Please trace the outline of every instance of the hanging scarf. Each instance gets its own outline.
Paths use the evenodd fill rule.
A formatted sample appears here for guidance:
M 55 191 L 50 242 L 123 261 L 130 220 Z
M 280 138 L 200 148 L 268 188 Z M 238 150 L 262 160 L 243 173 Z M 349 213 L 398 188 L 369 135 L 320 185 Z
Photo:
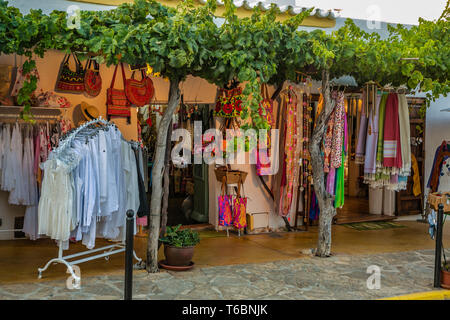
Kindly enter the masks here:
M 364 170 L 365 176 L 364 175 L 365 184 L 369 180 L 375 180 L 376 167 L 377 145 L 378 138 L 379 116 L 379 111 L 381 100 L 382 100 L 381 95 L 377 95 L 376 100 L 375 107 L 370 111 L 368 120 L 367 133 L 365 148 Z
M 385 114 L 386 102 L 388 95 L 385 93 L 383 93 L 380 104 L 379 108 L 378 137 L 377 143 L 376 164 L 377 168 L 381 168 L 383 165 L 382 166 L 383 160 L 383 152 L 384 136 L 384 132 Z
M 401 149 L 402 166 L 400 174 L 403 176 L 409 176 L 411 172 L 411 157 L 410 134 L 409 110 L 405 94 L 398 94 L 399 112 L 400 139 Z
M 292 203 L 294 190 L 295 174 L 298 170 L 298 164 L 299 152 L 297 153 L 297 115 L 297 100 L 294 95 L 290 92 L 286 113 L 286 138 L 285 145 L 286 163 L 285 186 L 283 191 L 282 210 L 282 215 L 285 216 L 289 214 Z
M 387 99 L 385 115 L 384 132 L 383 157 L 383 166 L 389 168 L 402 168 L 401 145 L 400 137 L 400 133 L 398 105 L 398 98 L 396 93 L 390 93 Z M 393 170 L 392 173 L 395 173 L 399 171 Z
M 336 101 L 335 110 L 335 117 L 333 129 L 333 137 L 331 153 L 330 165 L 335 168 L 339 168 L 342 163 L 342 149 L 344 133 L 345 105 L 344 96 L 343 92 L 339 92 L 333 91 L 332 98 Z
M 324 172 L 326 173 L 330 172 L 331 151 L 333 142 L 333 138 L 334 118 L 334 111 L 332 111 L 327 126 L 326 136 L 324 140 Z
M 365 98 L 366 94 L 364 93 L 363 92 L 362 99 L 362 103 L 359 127 L 357 145 L 356 149 L 355 162 L 357 164 L 364 164 L 365 162 L 365 157 L 367 134 L 367 130 L 368 118 L 366 117 L 365 104 L 366 103 Z M 355 108 L 359 108 L 358 102 Z
M 414 155 L 412 153 L 411 155 L 411 159 L 412 169 L 414 173 L 413 178 L 413 193 L 416 197 L 421 194 L 421 184 L 420 180 L 418 163 Z
M 343 138 L 342 151 L 341 166 L 337 170 L 336 174 L 337 178 L 336 185 L 336 189 L 335 193 L 336 195 L 334 203 L 335 208 L 342 208 L 344 204 L 345 195 L 344 191 L 345 181 L 345 171 L 344 173 L 345 165 L 345 156 L 347 153 L 348 137 L 347 118 L 344 112 L 344 130 L 342 140 Z

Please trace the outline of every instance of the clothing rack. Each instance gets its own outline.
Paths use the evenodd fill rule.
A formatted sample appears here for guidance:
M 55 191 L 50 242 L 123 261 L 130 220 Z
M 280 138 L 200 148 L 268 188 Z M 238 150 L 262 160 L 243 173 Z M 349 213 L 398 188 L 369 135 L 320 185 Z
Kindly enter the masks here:
M 73 266 L 96 259 L 105 258 L 105 260 L 109 260 L 109 256 L 123 252 L 125 252 L 125 240 L 111 245 L 98 248 L 90 249 L 66 256 L 63 256 L 63 246 L 61 242 L 59 245 L 58 257 L 52 259 L 47 262 L 43 268 L 38 268 L 38 278 L 42 279 L 42 272 L 46 270 L 51 264 L 58 263 L 64 264 L 67 268 L 67 272 L 71 274 L 74 283 L 73 287 L 77 289 L 80 288 L 81 282 L 81 276 L 75 272 Z M 115 125 L 112 123 L 105 120 L 100 117 L 85 123 L 71 132 L 61 140 L 58 148 L 52 151 L 59 153 L 71 143 L 77 134 L 90 125 L 99 123 L 105 125 Z M 133 249 L 133 256 L 138 262 L 134 265 L 138 268 L 142 261 L 137 255 L 135 251 Z M 72 259 L 92 254 L 100 251 L 104 252 L 75 260 Z
M 10 123 L 19 122 L 24 124 L 28 124 L 32 125 L 33 124 L 29 121 L 23 119 L 19 119 L 17 114 L 13 113 L 0 113 L 0 124 L 5 123 Z M 33 115 L 33 117 L 39 120 L 45 121 L 54 120 L 59 120 L 61 117 L 61 115 Z M 0 232 L 23 232 L 23 228 L 21 229 L 6 229 L 0 230 Z M 16 107 L 10 107 L 0 106 L 0 109 L 5 108 L 18 108 Z M 59 109 L 52 109 L 55 110 L 59 111 Z M 6 122 L 4 120 L 11 120 Z

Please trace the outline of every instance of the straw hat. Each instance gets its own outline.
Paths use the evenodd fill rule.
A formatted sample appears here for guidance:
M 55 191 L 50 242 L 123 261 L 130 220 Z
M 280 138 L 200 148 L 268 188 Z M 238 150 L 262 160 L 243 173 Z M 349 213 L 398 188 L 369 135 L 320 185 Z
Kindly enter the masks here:
M 98 109 L 94 106 L 90 105 L 83 101 L 81 103 L 81 110 L 86 120 L 89 121 L 98 118 L 100 115 L 100 113 Z

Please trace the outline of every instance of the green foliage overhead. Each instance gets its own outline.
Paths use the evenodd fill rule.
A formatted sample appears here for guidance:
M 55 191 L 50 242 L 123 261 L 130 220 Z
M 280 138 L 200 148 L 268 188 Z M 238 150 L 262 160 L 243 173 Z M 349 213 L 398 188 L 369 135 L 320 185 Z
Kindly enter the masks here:
M 209 0 L 205 6 L 194 7 L 193 0 L 185 0 L 176 8 L 168 8 L 153 0 L 136 0 L 131 4 L 122 4 L 113 10 L 101 11 L 81 11 L 80 29 L 67 28 L 67 12 L 55 11 L 46 16 L 41 10 L 31 10 L 29 14 L 23 15 L 15 8 L 0 0 L 0 54 L 19 54 L 29 57 L 27 69 L 33 66 L 32 54 L 42 57 L 47 50 L 75 51 L 80 53 L 82 59 L 89 55 L 95 55 L 98 62 L 110 65 L 121 61 L 132 64 L 149 63 L 155 71 L 173 81 L 183 80 L 187 75 L 199 76 L 222 87 L 233 78 L 246 83 L 242 119 L 252 118 L 251 125 L 256 128 L 266 128 L 267 124 L 258 114 L 261 81 L 279 85 L 285 80 L 296 80 L 296 71 L 317 70 L 315 78 L 319 79 L 322 70 L 328 69 L 332 78 L 351 74 L 360 86 L 371 79 L 381 84 L 406 85 L 411 89 L 427 91 L 429 100 L 449 92 L 450 42 L 448 6 L 438 21 L 427 21 L 420 19 L 419 25 L 408 28 L 401 26 L 389 27 L 390 34 L 387 39 L 381 39 L 377 33 L 367 33 L 361 30 L 350 20 L 340 29 L 327 35 L 323 30 L 299 31 L 298 27 L 311 11 L 306 11 L 283 22 L 276 21 L 276 6 L 263 14 L 258 8 L 250 18 L 239 19 L 236 15 L 236 9 L 231 0 L 226 0 L 224 23 L 219 26 L 215 23 L 216 0 Z M 19 94 L 19 100 L 29 109 L 29 96 L 36 86 L 36 79 L 31 78 Z M 416 60 L 408 60 L 404 58 L 419 58 Z

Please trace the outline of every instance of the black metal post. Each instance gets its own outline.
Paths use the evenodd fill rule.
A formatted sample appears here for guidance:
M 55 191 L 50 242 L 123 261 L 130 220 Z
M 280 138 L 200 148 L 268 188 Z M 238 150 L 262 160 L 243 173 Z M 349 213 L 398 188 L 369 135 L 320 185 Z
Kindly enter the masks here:
M 434 287 L 439 288 L 440 288 L 441 265 L 441 261 L 442 245 L 443 214 L 444 210 L 443 211 L 444 205 L 439 203 L 438 207 L 437 218 L 436 234 L 435 255 L 435 266 L 434 283 Z
M 128 210 L 126 214 L 127 215 L 126 222 L 126 237 L 125 260 L 125 275 L 124 296 L 124 300 L 132 300 L 132 292 L 133 270 L 133 261 L 134 239 L 134 214 L 133 210 Z

